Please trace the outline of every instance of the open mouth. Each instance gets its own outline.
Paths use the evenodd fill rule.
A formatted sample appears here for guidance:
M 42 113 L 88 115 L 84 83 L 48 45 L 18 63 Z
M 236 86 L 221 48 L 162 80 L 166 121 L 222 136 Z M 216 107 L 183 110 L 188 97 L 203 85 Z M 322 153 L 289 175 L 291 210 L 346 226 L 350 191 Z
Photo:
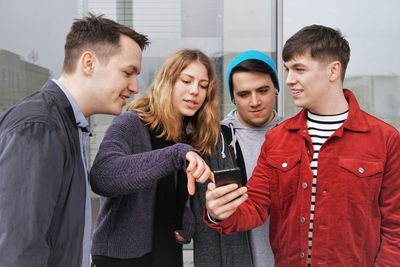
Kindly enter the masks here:
M 126 103 L 126 100 L 130 97 L 125 95 L 120 95 L 119 97 L 122 101 L 122 105 L 123 107 Z
M 291 93 L 292 97 L 296 97 L 297 96 L 305 90 L 299 89 L 291 89 Z
M 184 100 L 184 101 L 187 105 L 188 107 L 193 108 L 197 107 L 197 103 L 198 105 L 197 101 L 191 100 Z

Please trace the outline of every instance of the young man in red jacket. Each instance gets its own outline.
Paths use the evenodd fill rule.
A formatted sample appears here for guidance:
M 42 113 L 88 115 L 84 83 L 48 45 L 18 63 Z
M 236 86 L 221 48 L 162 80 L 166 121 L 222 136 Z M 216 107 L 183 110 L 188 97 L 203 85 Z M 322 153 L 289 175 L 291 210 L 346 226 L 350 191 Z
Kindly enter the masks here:
M 233 184 L 217 188 L 210 182 L 206 196 L 207 213 L 204 218 L 209 226 L 225 233 L 248 230 L 262 224 L 270 216 L 270 239 L 275 258 L 276 266 L 400 266 L 400 134 L 395 128 L 361 110 L 353 93 L 342 86 L 350 53 L 349 45 L 339 31 L 321 25 L 311 25 L 300 30 L 287 41 L 283 50 L 283 59 L 288 73 L 286 82 L 296 105 L 304 109 L 296 115 L 268 132 L 253 174 L 246 187 L 238 188 Z

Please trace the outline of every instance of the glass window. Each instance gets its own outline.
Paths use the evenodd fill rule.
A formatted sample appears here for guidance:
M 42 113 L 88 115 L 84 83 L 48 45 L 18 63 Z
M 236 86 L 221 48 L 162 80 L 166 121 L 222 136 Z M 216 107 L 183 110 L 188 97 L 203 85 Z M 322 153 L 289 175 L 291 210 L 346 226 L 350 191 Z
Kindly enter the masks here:
M 39 89 L 48 78 L 58 78 L 63 64 L 63 48 L 66 36 L 74 18 L 83 16 L 89 12 L 96 14 L 104 14 L 109 18 L 132 27 L 137 31 L 148 35 L 151 44 L 143 53 L 142 71 L 139 77 L 140 96 L 145 92 L 162 62 L 167 55 L 181 48 L 199 48 L 213 59 L 221 84 L 222 114 L 224 115 L 234 107 L 229 98 L 223 75 L 230 60 L 239 52 L 250 49 L 256 49 L 266 52 L 276 59 L 276 0 L 254 0 L 250 3 L 242 0 L 164 0 L 153 1 L 143 0 L 87 0 L 63 1 L 41 0 L 21 3 L 17 1 L 0 1 L 0 113 L 20 99 Z M 90 161 L 93 161 L 105 132 L 114 116 L 107 115 L 96 115 L 89 118 L 93 136 L 90 140 Z M 93 200 L 94 217 L 97 213 L 98 201 Z

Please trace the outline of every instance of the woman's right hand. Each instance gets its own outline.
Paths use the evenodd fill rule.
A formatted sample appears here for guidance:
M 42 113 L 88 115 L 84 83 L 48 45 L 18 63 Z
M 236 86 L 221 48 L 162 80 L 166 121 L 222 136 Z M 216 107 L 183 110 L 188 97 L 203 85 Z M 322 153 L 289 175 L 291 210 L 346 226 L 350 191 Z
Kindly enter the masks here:
M 202 157 L 195 152 L 191 151 L 189 151 L 186 155 L 186 160 L 188 161 L 188 165 L 186 169 L 187 176 L 188 180 L 187 186 L 188 192 L 190 195 L 194 195 L 195 191 L 195 182 L 204 183 L 208 180 L 214 182 L 214 174 L 206 163 L 202 158 Z

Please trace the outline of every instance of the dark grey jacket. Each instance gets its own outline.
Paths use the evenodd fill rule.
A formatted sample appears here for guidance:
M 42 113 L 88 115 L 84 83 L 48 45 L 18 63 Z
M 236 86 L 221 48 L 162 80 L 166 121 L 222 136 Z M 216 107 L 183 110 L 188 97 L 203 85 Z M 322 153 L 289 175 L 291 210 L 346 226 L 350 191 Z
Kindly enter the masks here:
M 191 206 L 195 216 L 196 226 L 196 231 L 194 237 L 194 265 L 197 267 L 248 267 L 252 266 L 252 261 L 251 250 L 248 236 L 246 232 L 229 234 L 230 235 L 221 235 L 216 231 L 206 226 L 203 222 L 203 211 L 205 204 L 205 193 L 207 188 L 206 184 L 200 184 L 196 183 L 196 193 L 192 198 Z M 233 152 L 229 145 L 232 139 L 230 132 L 227 126 L 221 125 L 222 134 L 212 156 L 206 161 L 213 170 L 227 169 L 235 167 L 240 167 L 242 171 L 242 184 L 246 184 L 247 181 L 245 167 L 240 147 L 236 142 L 237 156 L 237 161 Z
M 54 82 L 48 81 L 40 91 L 24 99 L 4 113 L 0 120 L 0 266 L 25 267 L 41 267 L 45 266 L 68 267 L 81 266 L 85 200 L 85 174 L 80 152 L 79 138 L 73 111 L 66 96 Z

